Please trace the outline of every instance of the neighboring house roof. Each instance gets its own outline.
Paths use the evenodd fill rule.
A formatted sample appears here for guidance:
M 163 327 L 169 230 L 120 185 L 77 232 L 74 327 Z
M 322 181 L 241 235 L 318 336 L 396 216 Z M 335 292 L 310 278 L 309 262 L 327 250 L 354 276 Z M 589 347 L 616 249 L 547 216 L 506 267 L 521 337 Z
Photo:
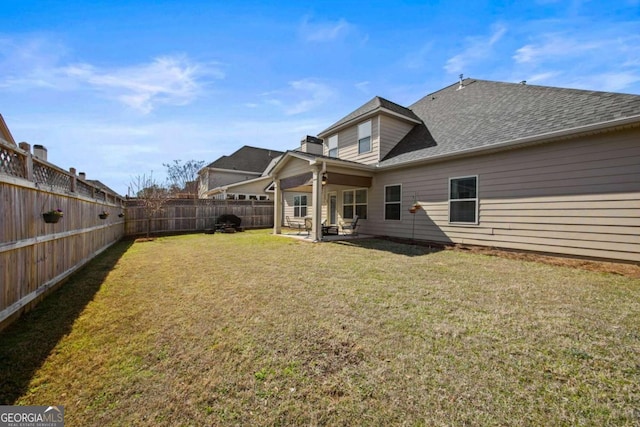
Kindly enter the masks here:
M 87 179 L 86 182 L 102 190 L 118 196 L 120 195 L 115 191 L 100 181 L 98 180 L 91 180 Z
M 0 137 L 4 140 L 10 144 L 14 146 L 18 146 L 17 145 L 4 119 L 0 113 Z
M 372 113 L 386 110 L 396 114 L 412 121 L 420 121 L 420 119 L 414 112 L 407 108 L 380 97 L 377 96 L 372 99 L 357 109 L 340 120 L 318 134 L 320 136 L 324 136 L 356 120 L 358 120 Z
M 243 146 L 232 154 L 228 156 L 223 156 L 206 166 L 208 168 L 222 169 L 261 173 L 267 168 L 273 159 L 283 154 L 283 152 L 279 151 L 253 147 L 249 146 Z
M 457 83 L 424 97 L 409 107 L 423 123 L 414 127 L 388 154 L 378 165 L 381 167 L 462 152 L 531 137 L 629 118 L 640 116 L 640 96 L 625 94 L 497 82 L 471 79 L 464 79 L 461 86 Z
M 268 188 L 272 185 L 273 181 L 272 177 L 268 176 L 261 176 L 256 178 L 251 179 L 228 184 L 213 188 L 207 191 L 207 194 L 211 194 L 210 195 L 232 190 L 241 187 L 258 182 L 263 181 L 265 184 L 264 188 L 264 192 L 274 192 Z

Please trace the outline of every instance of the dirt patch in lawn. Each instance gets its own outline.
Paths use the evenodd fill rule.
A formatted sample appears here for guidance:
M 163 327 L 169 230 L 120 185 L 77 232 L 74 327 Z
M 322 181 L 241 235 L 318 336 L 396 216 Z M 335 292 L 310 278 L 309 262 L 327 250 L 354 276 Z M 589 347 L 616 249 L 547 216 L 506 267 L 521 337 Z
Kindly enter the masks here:
M 472 246 L 454 246 L 450 249 L 457 250 L 466 251 L 505 258 L 536 262 L 559 266 L 582 269 L 592 271 L 610 273 L 635 278 L 640 278 L 640 265 L 630 263 L 618 262 L 612 262 L 586 259 L 582 259 L 527 252 L 505 250 L 494 248 L 489 248 Z
M 640 264 L 632 263 L 607 261 L 581 258 L 565 257 L 565 256 L 523 251 L 502 249 L 491 247 L 487 247 L 467 245 L 443 245 L 431 242 L 414 241 L 407 239 L 386 238 L 388 240 L 428 247 L 440 250 L 451 250 L 468 252 L 511 259 L 543 263 L 558 266 L 582 269 L 597 272 L 611 273 L 633 278 L 640 278 Z

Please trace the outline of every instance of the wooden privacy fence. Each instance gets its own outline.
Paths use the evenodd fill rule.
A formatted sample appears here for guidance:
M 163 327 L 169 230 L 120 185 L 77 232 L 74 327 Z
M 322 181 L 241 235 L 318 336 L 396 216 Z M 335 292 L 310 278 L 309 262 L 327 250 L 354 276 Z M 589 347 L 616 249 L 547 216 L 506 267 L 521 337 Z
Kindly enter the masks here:
M 2 211 L 0 226 L 0 330 L 24 310 L 39 301 L 43 295 L 95 256 L 124 236 L 123 200 L 119 197 L 77 177 L 74 168 L 67 172 L 45 161 L 32 156 L 29 145 L 22 142 L 20 148 L 0 142 L 0 207 Z M 63 210 L 63 217 L 56 223 L 46 223 L 42 213 L 57 209 Z M 104 219 L 99 218 L 102 211 L 110 214 Z
M 216 218 L 223 214 L 233 214 L 241 218 L 243 228 L 264 228 L 273 227 L 274 223 L 273 201 L 237 200 L 189 199 L 167 199 L 164 203 L 162 209 L 149 215 L 150 211 L 145 210 L 143 201 L 135 199 L 130 199 L 125 202 L 126 208 L 126 235 L 142 235 L 147 233 L 147 226 L 150 225 L 150 234 L 168 233 L 181 233 L 203 231 L 214 227 Z M 151 222 L 147 219 L 151 216 Z

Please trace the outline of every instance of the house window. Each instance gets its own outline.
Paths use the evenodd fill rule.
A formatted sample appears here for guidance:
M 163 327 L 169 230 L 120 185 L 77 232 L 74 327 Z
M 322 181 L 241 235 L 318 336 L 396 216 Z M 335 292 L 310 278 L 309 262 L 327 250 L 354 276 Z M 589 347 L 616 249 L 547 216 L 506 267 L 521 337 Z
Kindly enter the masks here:
M 450 178 L 449 183 L 449 222 L 454 223 L 460 223 L 477 224 L 478 210 L 477 188 L 478 176 L 467 176 L 469 177 Z
M 343 192 L 343 218 L 348 219 L 353 219 L 355 214 L 361 219 L 367 219 L 367 189 L 357 189 L 355 190 L 348 190 Z
M 333 135 L 335 136 L 331 136 L 328 140 L 328 156 L 337 158 L 338 156 L 338 135 Z
M 368 121 L 359 125 L 358 126 L 358 154 L 366 153 L 371 151 L 371 121 Z
M 402 192 L 401 185 L 390 185 L 385 187 L 385 220 L 401 220 L 401 194 Z
M 296 195 L 298 196 L 294 196 L 294 217 L 306 217 L 307 215 L 307 196 L 305 195 Z

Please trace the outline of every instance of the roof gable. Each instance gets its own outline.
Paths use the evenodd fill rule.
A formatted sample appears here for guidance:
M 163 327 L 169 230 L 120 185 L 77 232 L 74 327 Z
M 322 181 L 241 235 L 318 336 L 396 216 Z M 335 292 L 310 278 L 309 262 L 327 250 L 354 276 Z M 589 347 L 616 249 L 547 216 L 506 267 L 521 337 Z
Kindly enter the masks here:
M 320 136 L 330 133 L 352 122 L 376 112 L 381 112 L 385 110 L 394 113 L 394 114 L 416 122 L 420 120 L 411 110 L 383 98 L 377 96 L 372 99 L 340 120 L 318 134 Z
M 284 153 L 279 151 L 253 147 L 249 146 L 243 146 L 232 154 L 228 156 L 222 156 L 218 159 L 208 165 L 207 168 L 211 168 L 233 170 L 261 173 L 267 168 L 274 158 L 280 156 Z

